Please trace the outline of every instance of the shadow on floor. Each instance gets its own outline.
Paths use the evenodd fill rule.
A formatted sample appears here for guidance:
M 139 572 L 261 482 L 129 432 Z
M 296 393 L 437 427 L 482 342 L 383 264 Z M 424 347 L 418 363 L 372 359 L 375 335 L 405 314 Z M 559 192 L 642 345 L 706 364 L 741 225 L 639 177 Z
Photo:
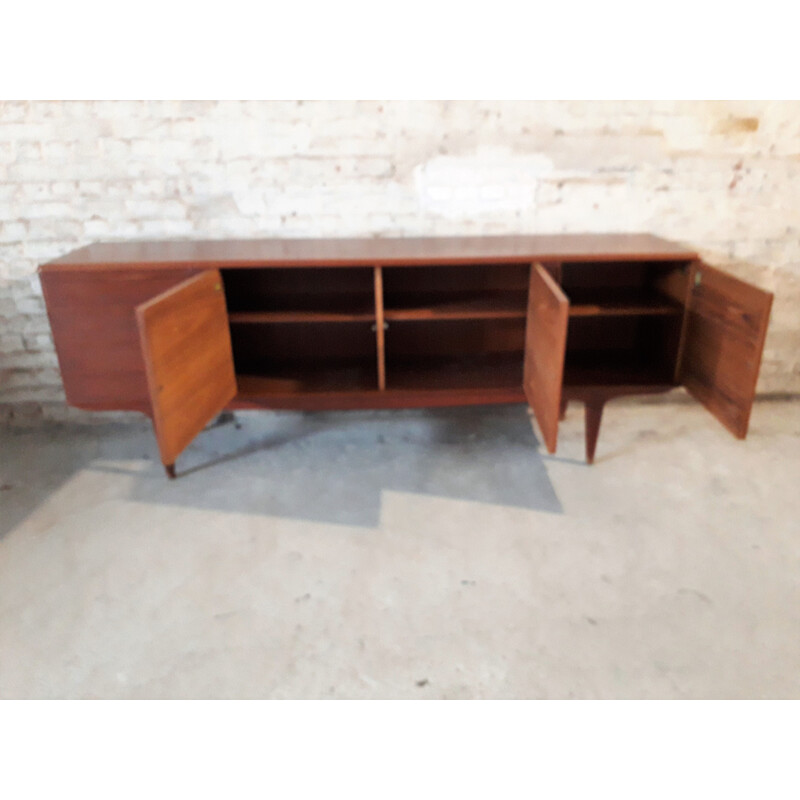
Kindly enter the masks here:
M 160 467 L 134 482 L 135 497 L 140 500 L 371 527 L 378 525 L 382 490 L 390 490 L 561 513 L 562 508 L 550 482 L 524 406 L 440 409 L 409 412 L 358 412 L 237 415 L 240 427 L 228 425 L 206 431 L 178 461 L 178 480 L 167 482 Z
M 494 406 L 404 411 L 237 413 L 235 423 L 213 426 L 203 432 L 177 461 L 178 479 L 168 480 L 157 458 L 155 439 L 146 425 L 134 431 L 99 432 L 77 450 L 74 441 L 62 443 L 75 457 L 60 459 L 58 441 L 48 441 L 40 457 L 63 464 L 64 469 L 49 469 L 46 483 L 29 498 L 34 505 L 79 469 L 128 476 L 124 496 L 133 501 L 370 527 L 379 525 L 382 491 L 388 490 L 551 512 L 562 513 L 524 406 Z M 20 508 L 8 523 L 0 520 L 0 536 L 26 516 Z M 125 459 L 137 462 L 131 468 Z

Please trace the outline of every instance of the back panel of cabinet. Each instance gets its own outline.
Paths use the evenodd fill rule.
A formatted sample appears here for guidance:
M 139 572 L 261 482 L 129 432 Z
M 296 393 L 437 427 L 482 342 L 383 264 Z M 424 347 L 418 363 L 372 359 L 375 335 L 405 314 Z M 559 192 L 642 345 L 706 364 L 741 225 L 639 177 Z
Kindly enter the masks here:
M 336 268 L 310 267 L 306 268 L 263 268 L 222 270 L 228 309 L 231 314 L 243 314 L 265 312 L 299 313 L 306 312 L 312 313 L 339 312 L 343 314 L 374 314 L 374 297 L 373 270 L 369 268 Z

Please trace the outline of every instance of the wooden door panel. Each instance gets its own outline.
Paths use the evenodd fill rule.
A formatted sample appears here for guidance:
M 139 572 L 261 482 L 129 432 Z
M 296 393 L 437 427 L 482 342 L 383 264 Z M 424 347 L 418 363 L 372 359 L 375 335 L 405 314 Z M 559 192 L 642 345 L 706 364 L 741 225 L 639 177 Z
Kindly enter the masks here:
M 679 380 L 695 398 L 702 402 L 721 423 L 740 439 L 746 436 L 761 360 L 773 295 L 741 280 L 700 262 L 692 264 L 682 355 L 678 371 Z
M 128 410 L 149 411 L 150 402 L 135 313 L 136 306 L 196 274 L 197 270 L 187 269 L 165 270 L 137 268 L 102 271 L 60 270 L 42 268 L 40 278 L 67 400 L 70 405 L 91 410 Z
M 233 399 L 237 391 L 228 319 L 221 277 L 218 270 L 208 270 L 137 307 L 136 312 L 153 414 L 153 421 L 163 464 L 171 468 L 178 456 L 207 423 Z
M 527 399 L 534 413 L 549 453 L 553 453 L 556 449 L 561 400 L 569 311 L 569 301 L 548 271 L 539 264 L 533 264 L 531 268 L 525 341 L 523 385 Z

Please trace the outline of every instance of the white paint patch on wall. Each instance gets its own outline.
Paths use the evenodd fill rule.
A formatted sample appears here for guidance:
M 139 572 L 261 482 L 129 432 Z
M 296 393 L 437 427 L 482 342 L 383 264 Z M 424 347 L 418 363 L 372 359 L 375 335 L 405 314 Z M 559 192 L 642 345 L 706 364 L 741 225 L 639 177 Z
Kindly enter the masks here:
M 535 205 L 537 185 L 540 178 L 552 172 L 553 162 L 542 154 L 515 154 L 509 148 L 495 147 L 481 147 L 474 153 L 467 155 L 440 155 L 414 168 L 414 180 L 420 209 L 426 213 L 436 214 L 450 219 L 530 211 Z

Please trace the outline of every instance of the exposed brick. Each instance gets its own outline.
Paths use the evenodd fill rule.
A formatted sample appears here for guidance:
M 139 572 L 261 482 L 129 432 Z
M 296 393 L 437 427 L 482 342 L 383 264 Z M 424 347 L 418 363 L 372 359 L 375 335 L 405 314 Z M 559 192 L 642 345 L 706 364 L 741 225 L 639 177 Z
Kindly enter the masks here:
M 0 125 L 0 141 L 9 141 L 19 145 L 29 141 L 40 142 L 52 138 L 58 138 L 54 135 L 58 132 L 47 123 L 39 122 L 40 123 L 12 122 L 13 123 Z
M 38 298 L 22 298 L 16 301 L 17 312 L 18 311 L 23 314 L 36 314 L 41 313 L 44 309 L 43 301 Z
M 23 350 L 26 346 L 23 342 L 23 337 L 16 334 L 8 334 L 2 333 L 0 336 L 0 353 L 7 354 L 19 352 Z
M 3 355 L 3 369 L 13 369 L 19 372 L 50 367 L 57 367 L 58 365 L 55 353 L 51 352 L 14 352 Z
M 0 122 L 4 123 L 15 122 L 20 122 L 24 120 L 27 112 L 28 103 L 24 101 L 0 101 Z
M 23 240 L 27 234 L 27 226 L 22 222 L 4 222 L 0 224 L 0 243 L 18 242 Z
M 46 351 L 52 351 L 52 337 L 48 334 L 34 334 L 21 337 L 21 341 L 25 349 L 31 351 L 37 351 L 41 350 Z
M 65 202 L 53 201 L 47 201 L 30 205 L 26 211 L 26 218 L 31 219 L 50 219 L 54 220 L 73 219 L 76 217 L 76 206 Z

